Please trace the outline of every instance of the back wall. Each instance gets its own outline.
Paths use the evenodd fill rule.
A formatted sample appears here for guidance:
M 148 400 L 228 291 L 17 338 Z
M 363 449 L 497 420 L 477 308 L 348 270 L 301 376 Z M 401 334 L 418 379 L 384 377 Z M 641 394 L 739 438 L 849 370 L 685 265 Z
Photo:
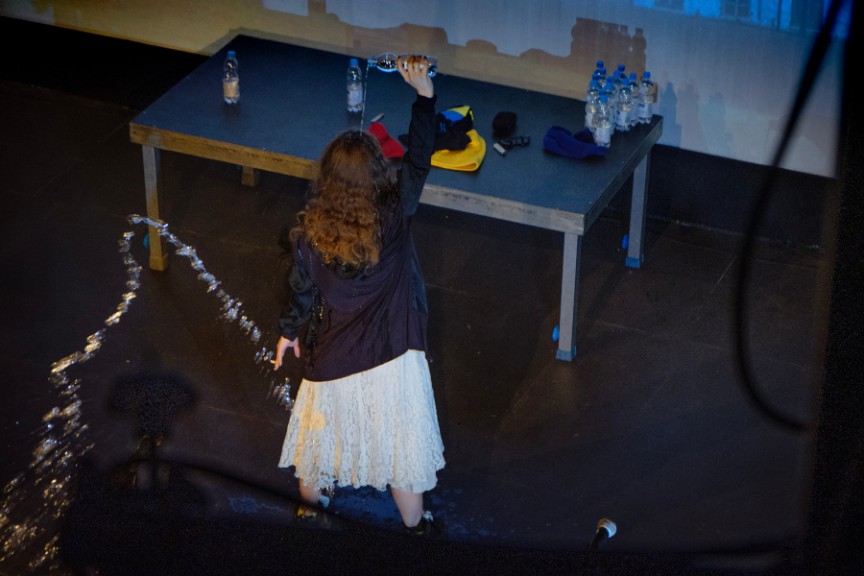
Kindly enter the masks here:
M 0 14 L 209 56 L 239 33 L 261 36 L 370 58 L 381 51 L 418 51 L 438 56 L 442 72 L 582 98 L 597 59 L 603 59 L 610 68 L 624 63 L 628 72 L 650 71 L 658 86 L 657 112 L 665 117 L 663 145 L 758 164 L 770 164 L 826 5 L 822 0 L 766 0 L 732 3 L 721 0 L 549 0 L 528 3 L 523 0 L 217 0 L 154 0 L 54 1 L 0 0 Z M 787 169 L 822 176 L 835 177 L 842 28 L 813 90 L 810 104 L 782 165 Z M 572 119 L 573 127 L 582 127 L 580 118 Z
M 813 4 L 812 16 L 791 14 L 791 0 L 761 1 L 749 18 L 724 16 L 720 11 L 721 0 L 646 0 L 594 2 L 551 0 L 530 4 L 514 0 L 459 2 L 455 0 L 295 0 L 229 1 L 110 0 L 102 2 L 0 0 L 0 15 L 178 51 L 203 58 L 213 54 L 238 33 L 253 35 L 366 57 L 385 51 L 418 51 L 438 56 L 442 72 L 580 98 L 598 58 L 638 73 L 649 69 L 659 88 L 655 112 L 664 116 L 664 133 L 652 159 L 648 216 L 740 233 L 744 231 L 782 130 L 824 9 L 823 2 L 797 2 L 797 6 Z M 811 94 L 810 102 L 784 159 L 774 199 L 763 217 L 761 236 L 810 245 L 823 245 L 833 217 L 842 54 L 842 33 L 831 49 Z M 764 17 L 765 6 L 774 6 L 773 19 Z M 570 127 L 581 130 L 582 118 L 573 118 Z M 60 51 L 52 48 L 52 58 L 61 58 Z

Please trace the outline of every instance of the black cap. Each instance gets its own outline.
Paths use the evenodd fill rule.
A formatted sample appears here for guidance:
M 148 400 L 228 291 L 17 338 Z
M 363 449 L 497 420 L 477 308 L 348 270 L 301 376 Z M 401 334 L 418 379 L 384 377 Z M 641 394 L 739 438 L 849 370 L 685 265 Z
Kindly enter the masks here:
M 492 122 L 493 138 L 496 139 L 506 138 L 515 132 L 517 115 L 513 112 L 507 111 L 501 111 L 496 114 Z

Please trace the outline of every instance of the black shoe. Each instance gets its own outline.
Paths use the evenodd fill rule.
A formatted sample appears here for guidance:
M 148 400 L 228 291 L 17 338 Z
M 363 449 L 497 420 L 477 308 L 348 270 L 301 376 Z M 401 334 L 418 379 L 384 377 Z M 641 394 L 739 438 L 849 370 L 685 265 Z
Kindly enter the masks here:
M 441 536 L 443 531 L 440 525 L 435 521 L 431 512 L 425 511 L 419 522 L 416 526 L 410 527 L 403 524 L 403 531 L 407 534 L 429 538 L 436 538 Z

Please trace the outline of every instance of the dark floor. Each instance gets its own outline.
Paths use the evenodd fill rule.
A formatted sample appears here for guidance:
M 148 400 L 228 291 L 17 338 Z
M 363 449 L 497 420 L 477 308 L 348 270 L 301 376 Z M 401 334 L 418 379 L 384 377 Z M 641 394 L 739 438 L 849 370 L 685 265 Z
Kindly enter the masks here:
M 240 185 L 238 167 L 165 153 L 161 213 L 178 240 L 195 248 L 201 261 L 264 334 L 259 344 L 223 313 L 221 303 L 183 257 L 175 254 L 166 273 L 146 268 L 145 226 L 129 223 L 129 214 L 145 214 L 141 149 L 129 142 L 128 123 L 147 102 L 147 92 L 166 88 L 197 62 L 196 57 L 125 45 L 132 60 L 141 51 L 157 55 L 167 73 L 143 78 L 92 76 L 86 91 L 49 66 L 0 83 L 2 196 L 0 261 L 5 318 L 0 332 L 2 483 L 21 478 L 4 496 L 2 574 L 23 574 L 31 561 L 40 573 L 124 574 L 359 573 L 408 573 L 415 563 L 430 573 L 606 573 L 626 565 L 632 573 L 783 573 L 805 535 L 813 466 L 814 434 L 782 426 L 759 409 L 741 383 L 734 326 L 741 238 L 692 226 L 649 220 L 645 265 L 626 269 L 620 246 L 624 225 L 612 212 L 598 221 L 585 238 L 576 360 L 568 364 L 554 359 L 562 238 L 555 233 L 422 206 L 414 230 L 429 290 L 432 372 L 447 463 L 426 504 L 447 526 L 447 539 L 437 545 L 409 543 L 395 532 L 399 518 L 388 496 L 371 490 L 338 488 L 329 512 L 299 527 L 294 518 L 296 483 L 276 463 L 289 414 L 269 394 L 272 377 L 255 359 L 256 352 L 275 343 L 274 321 L 286 296 L 286 265 L 276 239 L 301 205 L 304 182 L 264 173 L 256 189 Z M 786 419 L 813 425 L 826 331 L 831 259 L 823 250 L 761 243 L 750 261 L 747 318 L 748 348 L 759 396 Z M 155 455 L 164 462 L 147 485 L 146 464 L 131 470 L 128 462 L 143 444 L 133 409 L 136 387 L 155 391 L 157 384 L 168 388 L 177 413 L 151 425 L 168 429 Z M 52 407 L 68 408 L 62 456 L 40 460 Z M 52 381 L 52 364 L 84 348 L 97 330 L 104 338 L 89 359 L 79 357 L 64 371 L 72 382 Z M 615 520 L 619 532 L 594 556 L 584 552 L 603 516 Z M 125 283 L 131 266 L 117 249 L 125 232 L 133 232 L 130 254 L 144 266 L 137 289 Z M 122 59 L 115 42 L 98 69 Z M 298 383 L 300 366 L 291 365 L 287 374 Z M 109 322 L 134 292 L 116 323 Z

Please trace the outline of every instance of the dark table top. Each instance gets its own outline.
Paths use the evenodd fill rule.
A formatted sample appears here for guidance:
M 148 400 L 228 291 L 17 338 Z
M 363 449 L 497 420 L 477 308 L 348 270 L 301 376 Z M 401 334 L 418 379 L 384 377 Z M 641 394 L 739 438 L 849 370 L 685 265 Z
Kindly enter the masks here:
M 474 112 L 474 126 L 487 143 L 486 158 L 477 172 L 462 172 L 434 167 L 428 179 L 423 202 L 564 231 L 584 233 L 660 137 L 663 119 L 656 115 L 651 124 L 638 126 L 627 133 L 615 133 L 607 157 L 575 160 L 543 152 L 542 138 L 550 126 L 560 126 L 574 133 L 583 129 L 584 103 L 579 100 L 438 73 L 434 79 L 439 111 L 455 105 L 469 104 Z M 133 124 L 311 160 L 317 159 L 329 141 L 343 130 L 361 127 L 361 115 L 346 112 L 346 72 L 350 57 L 345 55 L 240 35 L 137 116 Z M 381 122 L 393 138 L 406 132 L 415 91 L 396 73 L 387 74 L 374 69 L 368 72 L 363 128 L 367 128 L 371 117 L 384 112 Z M 492 149 L 492 120 L 497 112 L 507 110 L 517 114 L 516 135 L 531 136 L 531 145 L 514 149 L 503 157 Z M 225 53 L 235 49 L 240 65 L 240 104 L 234 108 L 223 103 L 220 75 Z

